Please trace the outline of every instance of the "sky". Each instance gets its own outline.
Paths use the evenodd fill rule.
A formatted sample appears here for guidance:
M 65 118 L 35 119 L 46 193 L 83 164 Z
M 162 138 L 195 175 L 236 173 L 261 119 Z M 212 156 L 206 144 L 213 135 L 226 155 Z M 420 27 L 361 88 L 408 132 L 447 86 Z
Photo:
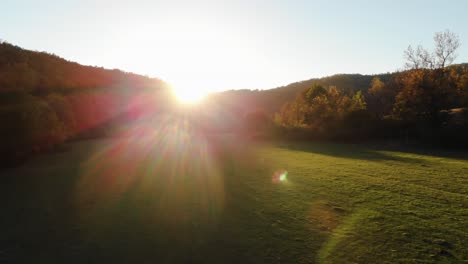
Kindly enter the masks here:
M 169 1 L 69 0 L 52 1 L 28 0 L 0 0 L 0 39 L 28 49 L 53 53 L 63 58 L 83 64 L 133 72 L 163 79 L 178 89 L 201 91 L 218 91 L 230 89 L 269 89 L 293 82 L 340 73 L 353 73 L 372 74 L 390 72 L 402 69 L 404 64 L 403 51 L 411 44 L 415 46 L 420 44 L 432 50 L 434 33 L 448 29 L 459 35 L 461 44 L 456 62 L 468 62 L 468 1 L 397 0 L 369 1 L 365 0 L 343 1 L 284 0 L 194 1 L 173 0 Z

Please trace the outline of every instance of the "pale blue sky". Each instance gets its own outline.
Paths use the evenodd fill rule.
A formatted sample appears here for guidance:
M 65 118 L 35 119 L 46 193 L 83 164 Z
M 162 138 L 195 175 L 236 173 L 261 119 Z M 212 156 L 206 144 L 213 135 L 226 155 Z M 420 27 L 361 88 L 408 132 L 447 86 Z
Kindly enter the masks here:
M 458 34 L 462 43 L 457 62 L 468 62 L 468 1 L 415 0 L 397 1 L 311 1 L 274 1 L 168 1 L 68 0 L 54 1 L 0 0 L 0 38 L 24 48 L 49 52 L 82 64 L 116 68 L 160 78 L 184 89 L 216 90 L 250 88 L 267 89 L 297 81 L 339 73 L 360 73 L 367 74 L 396 71 L 404 65 L 403 50 L 410 44 L 432 48 L 432 37 L 435 32 L 449 29 Z

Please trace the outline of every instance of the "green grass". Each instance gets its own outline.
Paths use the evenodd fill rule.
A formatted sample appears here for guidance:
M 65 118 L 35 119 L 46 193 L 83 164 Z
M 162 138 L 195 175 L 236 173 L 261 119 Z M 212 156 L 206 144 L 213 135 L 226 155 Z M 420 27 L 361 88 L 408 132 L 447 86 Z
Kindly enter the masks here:
M 403 152 L 382 150 L 374 146 L 308 143 L 268 144 L 256 145 L 234 140 L 206 139 L 197 141 L 193 138 L 180 136 L 178 140 L 112 139 L 75 142 L 67 151 L 38 157 L 19 168 L 4 170 L 0 175 L 0 196 L 2 203 L 2 216 L 0 220 L 0 262 L 31 263 L 171 263 L 176 262 L 223 263 L 468 263 L 468 160 L 460 153 L 408 151 Z M 273 175 L 281 169 L 288 171 L 286 181 L 276 181 Z

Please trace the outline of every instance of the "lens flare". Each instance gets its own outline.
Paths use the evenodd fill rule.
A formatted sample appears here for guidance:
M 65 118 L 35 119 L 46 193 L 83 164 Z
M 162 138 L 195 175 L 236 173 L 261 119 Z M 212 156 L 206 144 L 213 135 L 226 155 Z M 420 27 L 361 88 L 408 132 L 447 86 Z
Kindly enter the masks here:
M 274 183 L 287 182 L 287 179 L 288 171 L 283 169 L 280 169 L 273 174 L 272 181 Z
M 224 183 L 217 156 L 217 144 L 194 127 L 187 119 L 167 116 L 162 118 L 142 120 L 130 126 L 125 134 L 100 146 L 87 161 L 81 164 L 81 173 L 76 192 L 76 202 L 80 212 L 80 219 L 90 235 L 109 236 L 119 231 L 105 229 L 111 219 L 118 219 L 133 224 L 137 223 L 144 228 L 158 228 L 181 231 L 175 233 L 183 235 L 187 233 L 179 230 L 191 230 L 195 222 L 199 225 L 216 226 L 224 206 Z

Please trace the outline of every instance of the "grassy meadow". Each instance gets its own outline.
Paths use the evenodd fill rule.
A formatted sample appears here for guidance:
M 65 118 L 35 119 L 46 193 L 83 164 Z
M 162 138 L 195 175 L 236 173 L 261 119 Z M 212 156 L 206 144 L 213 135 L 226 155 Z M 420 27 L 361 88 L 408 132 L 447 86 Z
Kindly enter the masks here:
M 142 136 L 90 140 L 70 143 L 62 151 L 37 157 L 17 168 L 0 171 L 0 198 L 2 202 L 2 217 L 0 221 L 0 263 L 294 263 L 464 263 L 468 261 L 468 161 L 465 154 L 439 151 L 384 149 L 375 144 L 366 146 L 323 143 L 247 143 L 234 138 L 209 138 L 180 133 L 175 137 L 152 137 Z M 175 131 L 166 131 L 166 135 L 174 135 Z

